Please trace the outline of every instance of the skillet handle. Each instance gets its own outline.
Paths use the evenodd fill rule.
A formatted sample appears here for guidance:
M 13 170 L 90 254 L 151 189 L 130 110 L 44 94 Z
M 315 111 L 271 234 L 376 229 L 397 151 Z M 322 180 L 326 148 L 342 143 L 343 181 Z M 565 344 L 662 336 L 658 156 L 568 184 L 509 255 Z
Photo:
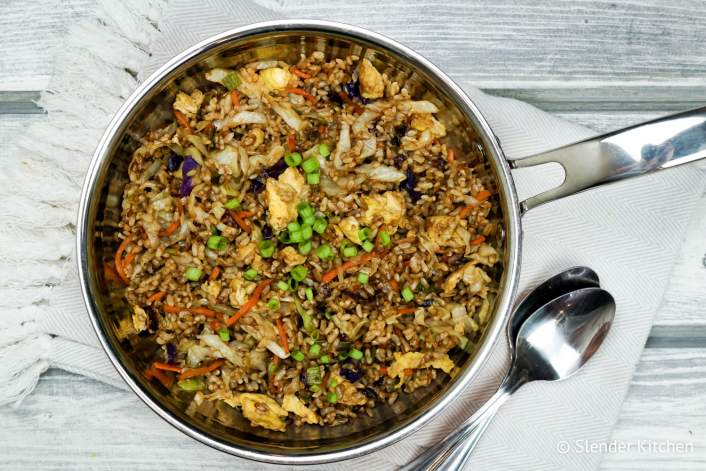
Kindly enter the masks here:
M 531 197 L 521 203 L 521 211 L 525 212 L 539 205 L 604 184 L 691 162 L 706 157 L 706 106 L 630 127 L 529 157 L 510 161 L 511 168 L 523 168 L 557 161 L 564 168 L 565 180 L 560 186 Z

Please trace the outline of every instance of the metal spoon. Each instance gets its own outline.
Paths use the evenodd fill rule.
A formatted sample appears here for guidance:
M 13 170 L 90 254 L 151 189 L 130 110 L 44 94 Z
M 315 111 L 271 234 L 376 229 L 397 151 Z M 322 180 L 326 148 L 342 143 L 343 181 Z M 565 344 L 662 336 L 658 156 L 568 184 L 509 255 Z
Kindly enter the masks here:
M 528 382 L 537 380 L 552 381 L 566 378 L 577 371 L 595 352 L 607 334 L 615 313 L 615 302 L 608 292 L 596 287 L 587 287 L 565 294 L 547 303 L 532 314 L 519 329 L 510 370 L 497 391 L 479 410 L 458 429 L 401 469 L 414 470 L 461 469 L 467 458 L 501 405 L 520 387 Z M 446 461 L 465 438 L 471 442 L 463 454 L 453 456 L 453 461 Z

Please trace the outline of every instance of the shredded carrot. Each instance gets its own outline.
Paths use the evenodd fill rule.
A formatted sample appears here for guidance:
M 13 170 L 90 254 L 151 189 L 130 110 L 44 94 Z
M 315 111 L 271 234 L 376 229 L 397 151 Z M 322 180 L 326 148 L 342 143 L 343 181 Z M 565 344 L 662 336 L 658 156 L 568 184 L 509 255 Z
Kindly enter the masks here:
M 479 245 L 483 243 L 486 239 L 483 235 L 481 235 L 477 237 L 470 241 L 470 245 Z
M 187 118 L 184 114 L 177 110 L 174 110 L 174 114 L 177 121 L 181 126 L 185 128 L 191 133 L 192 129 Z
M 326 126 L 324 124 L 320 124 L 318 128 L 318 131 L 320 135 L 323 135 L 326 131 Z
M 370 253 L 367 253 L 354 258 L 344 263 L 324 274 L 322 278 L 322 283 L 328 283 L 334 279 L 339 275 L 350 269 L 363 265 L 369 262 L 375 255 L 374 251 Z
M 214 320 L 211 321 L 209 325 L 213 330 L 217 330 L 221 328 L 222 327 L 222 323 L 219 321 L 214 319 Z
M 290 70 L 293 74 L 302 79 L 308 79 L 312 77 L 313 76 L 300 70 L 294 67 L 291 67 Z
M 466 205 L 468 206 L 465 206 L 459 211 L 458 215 L 461 219 L 465 219 L 471 212 L 475 206 L 476 205 Z
M 219 313 L 218 312 L 211 309 L 204 307 L 200 307 L 199 306 L 195 307 L 189 308 L 189 311 L 194 314 L 201 315 L 203 315 L 207 317 L 217 317 Z
M 122 261 L 122 265 L 123 271 L 124 272 L 127 267 L 130 266 L 136 255 L 136 249 L 132 249 L 126 256 Z
M 122 283 L 122 280 L 118 275 L 114 268 L 110 265 L 106 263 L 104 265 L 104 277 L 108 280 L 118 283 Z
M 160 301 L 166 296 L 167 292 L 165 291 L 158 291 L 147 298 L 146 302 L 149 303 Z
M 284 350 L 288 355 L 290 351 L 289 348 L 288 340 L 283 322 L 281 319 L 277 319 L 276 322 L 283 350 Z
M 410 308 L 402 308 L 398 310 L 398 313 L 401 315 L 412 314 L 416 312 L 418 308 L 408 307 Z
M 175 219 L 168 227 L 164 229 L 159 231 L 158 234 L 159 237 L 165 237 L 170 235 L 175 232 L 180 225 L 180 223 L 179 219 Z
M 159 382 L 167 388 L 170 388 L 174 382 L 174 378 L 170 375 L 153 367 L 151 367 L 145 371 L 145 378 L 150 379 L 155 378 L 159 380 Z
M 115 264 L 117 273 L 123 282 L 129 285 L 129 280 L 125 274 L 123 268 L 122 255 L 125 250 L 129 244 L 132 240 L 131 237 L 127 237 L 122 241 L 117 250 L 115 256 Z
M 491 195 L 491 193 L 487 190 L 481 190 L 481 191 L 477 193 L 474 197 L 477 201 L 482 202 L 488 199 Z
M 217 359 L 208 365 L 203 367 L 183 370 L 179 376 L 180 381 L 190 378 L 195 377 L 202 376 L 220 367 L 225 363 L 225 359 Z
M 250 211 L 240 211 L 238 212 L 230 210 L 229 213 L 235 222 L 240 226 L 243 231 L 247 233 L 251 233 L 252 228 L 249 222 L 245 218 L 249 217 L 255 214 L 254 212 Z
M 159 370 L 170 371 L 174 372 L 181 373 L 182 369 L 181 367 L 160 362 L 153 362 L 153 367 Z
M 297 144 L 296 137 L 294 134 L 290 134 L 287 139 L 287 147 L 290 153 L 294 152 L 296 149 Z
M 452 149 L 448 149 L 447 152 L 447 160 L 450 162 L 454 162 L 455 160 L 455 151 Z
M 257 303 L 266 287 L 270 285 L 273 280 L 269 279 L 258 284 L 255 290 L 250 298 L 246 302 L 236 313 L 227 320 L 226 324 L 229 326 L 233 325 L 238 320 L 242 317 L 246 315 Z
M 210 122 L 203 128 L 203 133 L 207 135 L 208 136 L 210 136 L 211 132 L 213 129 L 213 124 L 214 123 Z
M 217 279 L 219 277 L 220 273 L 221 270 L 219 266 L 215 266 L 212 270 L 209 276 L 209 281 L 213 281 Z
M 393 279 L 392 278 L 389 282 L 390 287 L 395 291 L 399 291 L 399 285 L 397 281 Z
M 168 305 L 168 304 L 163 306 L 164 311 L 168 313 L 178 313 L 184 310 L 186 310 L 182 307 L 173 305 Z
M 387 367 L 383 366 L 384 367 L 380 367 L 378 371 L 381 375 L 383 375 L 387 374 Z
M 405 376 L 411 376 L 413 373 L 413 369 L 409 368 L 404 369 Z
M 288 94 L 289 93 L 298 95 L 302 96 L 308 101 L 312 104 L 315 103 L 316 99 L 313 95 L 300 88 L 289 88 L 286 90 Z

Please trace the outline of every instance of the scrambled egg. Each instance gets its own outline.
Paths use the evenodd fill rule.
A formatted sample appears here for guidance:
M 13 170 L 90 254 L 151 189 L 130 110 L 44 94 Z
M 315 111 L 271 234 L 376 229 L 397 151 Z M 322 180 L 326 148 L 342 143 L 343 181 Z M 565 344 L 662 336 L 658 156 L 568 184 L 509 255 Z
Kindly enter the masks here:
M 355 406 L 356 405 L 363 405 L 367 403 L 367 399 L 364 394 L 359 391 L 353 384 L 342 377 L 337 372 L 331 374 L 331 380 L 335 381 L 336 386 L 336 390 L 338 394 L 338 402 L 342 404 Z
M 447 295 L 451 293 L 459 282 L 462 281 L 470 287 L 470 292 L 473 294 L 479 293 L 485 284 L 491 281 L 490 277 L 480 268 L 476 266 L 476 261 L 472 261 L 467 263 L 462 267 L 453 273 L 446 279 L 442 285 L 445 294 Z
M 446 130 L 443 124 L 438 121 L 430 114 L 415 114 L 411 121 L 411 127 L 419 131 L 429 130 L 434 138 L 438 138 L 446 136 Z
M 132 316 L 132 322 L 134 327 L 137 332 L 141 332 L 142 331 L 147 330 L 149 318 L 145 310 L 138 306 L 134 306 L 134 312 Z
M 273 91 L 285 88 L 293 76 L 290 72 L 282 68 L 274 67 L 263 70 L 259 73 L 260 78 L 265 86 L 269 91 Z
M 368 59 L 362 59 L 359 69 L 359 79 L 361 96 L 368 99 L 373 99 L 382 97 L 384 94 L 384 84 L 382 76 Z
M 463 226 L 464 221 L 454 216 L 433 216 L 428 218 L 427 227 L 427 233 L 430 241 L 438 247 L 457 247 L 462 248 L 467 246 L 470 239 L 470 234 Z
M 251 424 L 255 426 L 259 426 L 276 431 L 285 431 L 286 425 L 284 419 L 289 413 L 284 409 L 272 398 L 264 394 L 252 393 L 216 393 L 210 396 L 210 399 L 220 399 L 232 407 L 240 407 L 244 417 L 250 420 Z
M 362 219 L 365 224 L 371 225 L 375 219 L 382 218 L 385 224 L 396 226 L 405 215 L 405 201 L 403 195 L 398 192 L 389 191 L 384 193 L 367 196 L 362 196 L 362 200 L 366 206 L 365 212 L 363 214 Z
M 392 378 L 397 377 L 403 380 L 405 379 L 404 370 L 407 369 L 434 368 L 442 370 L 448 374 L 455 366 L 453 362 L 448 356 L 448 354 L 443 354 L 443 356 L 424 362 L 424 359 L 427 354 L 420 352 L 410 352 L 405 354 L 395 353 L 395 359 L 388 369 L 388 376 Z
M 239 275 L 231 279 L 229 286 L 230 290 L 229 299 L 231 305 L 236 306 L 241 306 L 246 303 L 250 295 L 257 285 L 253 282 L 244 279 Z
M 363 244 L 358 235 L 358 230 L 360 229 L 360 225 L 356 218 L 352 216 L 350 216 L 343 219 L 339 222 L 338 226 L 342 233 L 352 242 L 358 244 Z
M 300 255 L 294 247 L 288 246 L 283 249 L 279 251 L 278 256 L 287 266 L 286 270 L 289 271 L 295 266 L 302 264 L 306 261 L 306 256 Z
M 211 281 L 207 281 L 202 284 L 202 288 L 205 293 L 209 296 L 213 298 L 217 298 L 220 293 L 221 289 L 221 283 L 216 280 Z
M 204 99 L 204 95 L 199 89 L 195 90 L 189 95 L 183 92 L 179 92 L 177 95 L 173 106 L 175 110 L 179 111 L 187 116 L 192 116 L 197 113 Z
M 277 180 L 269 178 L 266 183 L 266 199 L 269 213 L 268 214 L 269 223 L 275 231 L 280 231 L 286 228 L 287 224 L 297 218 L 297 206 L 299 202 L 306 199 L 308 192 L 308 187 L 302 175 L 294 168 L 290 167 L 281 174 Z
M 317 424 L 319 420 L 318 416 L 293 394 L 286 394 L 283 399 L 282 406 L 284 410 L 291 412 L 304 419 L 308 424 Z

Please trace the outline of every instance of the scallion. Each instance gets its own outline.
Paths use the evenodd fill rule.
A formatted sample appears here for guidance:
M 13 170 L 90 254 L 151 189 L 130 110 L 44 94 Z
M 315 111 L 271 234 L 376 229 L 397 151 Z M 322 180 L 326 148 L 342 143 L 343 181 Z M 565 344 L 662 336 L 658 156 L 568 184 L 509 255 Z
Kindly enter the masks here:
M 258 242 L 258 247 L 260 254 L 263 258 L 269 258 L 273 256 L 275 248 L 274 244 L 270 239 L 266 239 Z
M 326 220 L 324 218 L 320 217 L 316 217 L 314 222 L 312 226 L 312 229 L 319 234 L 323 234 L 323 233 L 326 229 L 328 224 Z
M 316 157 L 312 157 L 302 162 L 301 167 L 307 174 L 310 174 L 319 170 L 320 166 L 318 159 Z
M 279 309 L 280 305 L 280 301 L 276 298 L 271 298 L 268 302 L 268 307 L 273 310 L 275 310 Z
M 307 255 L 312 249 L 312 244 L 310 240 L 306 240 L 308 241 L 300 242 L 298 245 L 298 250 L 301 255 Z
M 223 85 L 230 91 L 240 86 L 241 82 L 241 78 L 237 72 L 231 72 L 224 77 L 222 81 Z
M 308 269 L 302 265 L 297 265 L 299 266 L 295 266 L 291 271 L 291 274 L 292 278 L 298 281 L 301 281 L 305 279 L 307 275 L 308 271 Z
M 313 226 L 313 223 L 314 225 L 316 219 L 314 215 L 309 215 L 311 216 L 302 217 L 302 225 L 305 226 Z
M 350 244 L 347 240 L 344 240 L 341 245 L 341 251 L 343 256 L 348 258 L 355 257 L 358 253 L 358 248 Z
M 229 200 L 224 204 L 225 209 L 230 209 L 230 210 L 234 209 L 238 209 L 240 206 L 240 202 L 237 198 L 233 198 Z
M 318 151 L 319 153 L 322 157 L 326 157 L 330 155 L 330 150 L 329 146 L 325 143 L 321 143 L 318 147 Z
M 323 260 L 327 260 L 333 257 L 333 251 L 329 244 L 323 244 L 319 246 L 318 246 L 316 250 L 316 254 L 319 258 Z
M 369 280 L 369 276 L 368 273 L 363 272 L 359 272 L 357 276 L 357 280 L 362 284 L 367 284 Z
M 207 243 L 207 247 L 212 250 L 221 251 L 227 247 L 228 243 L 227 239 L 225 237 L 218 235 L 213 235 L 208 238 Z
M 301 230 L 302 239 L 305 240 L 309 240 L 313 237 L 313 233 L 312 228 L 311 226 L 304 226 Z
M 378 235 L 378 236 L 380 242 L 383 247 L 388 247 L 391 243 L 390 235 L 385 231 L 380 231 Z
M 326 397 L 328 402 L 332 404 L 336 404 L 338 401 L 338 397 L 336 393 L 334 392 L 328 392 Z
M 223 328 L 218 331 L 218 334 L 220 338 L 223 342 L 229 342 L 230 340 L 230 334 L 228 329 L 227 328 Z
M 367 240 L 365 240 L 362 245 L 362 247 L 364 251 L 369 253 L 373 251 L 374 249 L 374 245 L 371 241 Z
M 411 302 L 414 298 L 414 294 L 410 288 L 406 287 L 402 290 L 401 295 L 405 302 Z
M 288 283 L 284 281 L 278 281 L 276 285 L 277 288 L 282 291 L 289 291 L 290 287 Z
M 299 223 L 295 221 L 291 222 L 287 225 L 287 230 L 291 233 L 300 231 L 301 227 Z
M 315 343 L 315 344 L 312 345 L 309 350 L 309 356 L 312 357 L 317 357 L 320 353 L 321 347 L 320 345 Z
M 290 167 L 295 167 L 302 163 L 302 157 L 300 153 L 296 152 L 284 156 L 285 163 Z
M 187 268 L 184 275 L 187 280 L 194 281 L 199 281 L 203 275 L 203 271 L 201 269 L 194 267 L 191 267 Z
M 307 369 L 306 372 L 306 383 L 309 385 L 320 385 L 322 381 L 321 373 L 319 367 L 315 366 Z
M 291 353 L 291 357 L 296 361 L 300 362 L 304 360 L 305 359 L 305 355 L 300 351 L 299 352 L 298 350 Z
M 355 360 L 361 360 L 363 357 L 363 352 L 357 349 L 353 348 L 347 353 L 349 357 Z
M 363 227 L 365 228 L 360 228 L 357 233 L 358 234 L 358 238 L 362 241 L 369 240 L 372 234 L 372 230 L 367 227 Z
M 317 173 L 311 173 L 307 174 L 307 184 L 312 185 L 319 185 L 320 183 L 320 173 L 316 172 Z
M 302 235 L 302 231 L 300 230 L 298 231 L 290 232 L 289 235 L 289 239 L 291 243 L 298 243 L 303 241 L 304 239 Z
M 255 269 L 251 267 L 244 272 L 244 278 L 247 280 L 252 281 L 257 277 L 258 273 Z
M 319 358 L 319 362 L 323 364 L 329 364 L 331 360 L 329 355 L 323 355 Z
M 190 378 L 184 380 L 178 381 L 177 385 L 181 389 L 185 391 L 198 391 L 204 388 L 205 384 L 201 378 Z

